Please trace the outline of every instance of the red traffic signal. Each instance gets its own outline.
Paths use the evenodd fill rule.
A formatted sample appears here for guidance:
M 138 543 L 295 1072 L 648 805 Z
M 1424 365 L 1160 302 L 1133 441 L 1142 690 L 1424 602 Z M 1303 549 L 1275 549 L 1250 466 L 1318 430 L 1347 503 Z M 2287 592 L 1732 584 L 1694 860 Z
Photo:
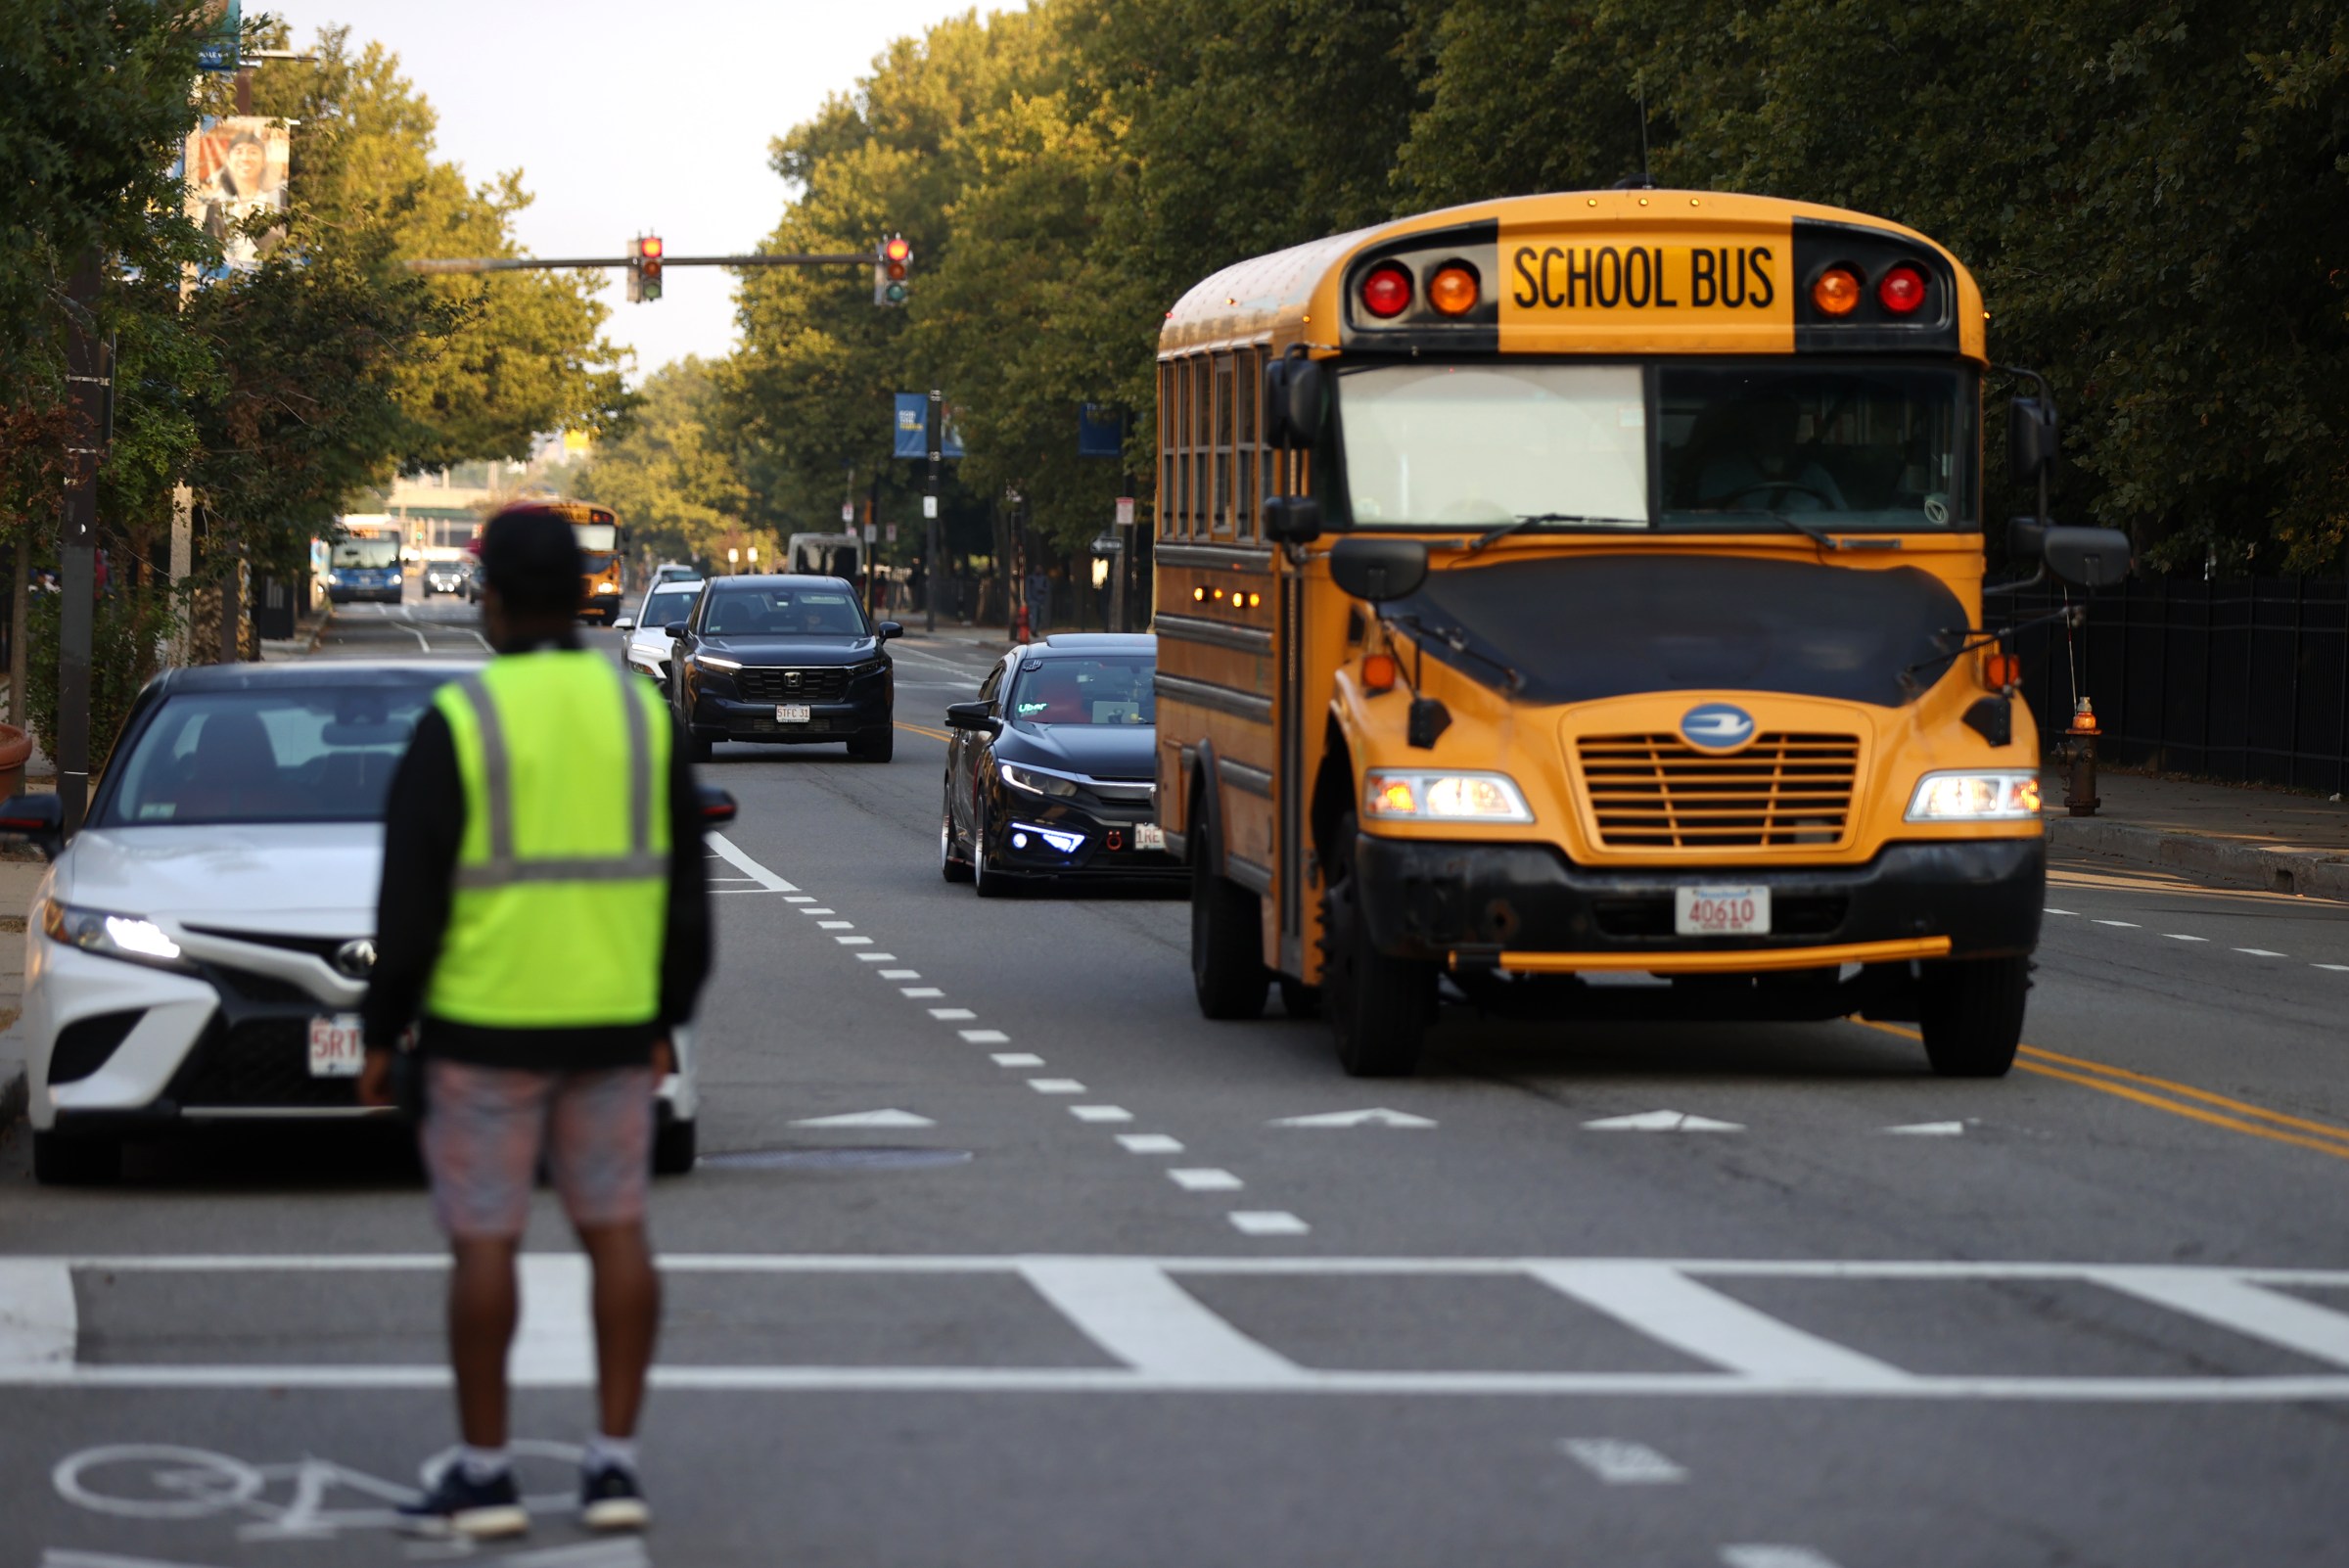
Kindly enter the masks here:
M 912 246 L 900 235 L 889 237 L 881 246 L 875 259 L 874 276 L 874 303 L 884 305 L 902 305 L 908 295 L 907 279 L 912 257 Z

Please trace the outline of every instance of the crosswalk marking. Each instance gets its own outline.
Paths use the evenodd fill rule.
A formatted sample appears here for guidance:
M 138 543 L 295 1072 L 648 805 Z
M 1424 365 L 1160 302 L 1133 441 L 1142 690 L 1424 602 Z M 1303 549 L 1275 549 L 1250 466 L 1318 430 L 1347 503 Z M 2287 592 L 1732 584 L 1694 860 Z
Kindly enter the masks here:
M 1895 1387 L 1908 1377 L 1896 1367 L 1799 1330 L 1695 1281 L 1668 1265 L 1611 1261 L 1536 1265 L 1527 1270 L 1546 1285 L 1684 1353 L 1751 1377 L 1774 1382 L 1859 1389 Z
M 1439 1397 L 1846 1398 L 2082 1403 L 2221 1403 L 2349 1402 L 2349 1370 L 2271 1375 L 2200 1371 L 2166 1377 L 1913 1373 L 1783 1321 L 1713 1288 L 1726 1279 L 1802 1281 L 2026 1279 L 2086 1284 L 2348 1370 L 2349 1314 L 2283 1292 L 2296 1289 L 2349 1290 L 2349 1270 L 2025 1263 L 1395 1257 L 680 1254 L 661 1260 L 668 1274 L 873 1276 L 876 1289 L 898 1277 L 909 1302 L 931 1290 L 924 1276 L 1011 1276 L 1027 1281 L 1037 1302 L 1024 1311 L 1056 1313 L 1120 1365 L 667 1364 L 654 1368 L 656 1386 L 736 1393 L 798 1391 L 1348 1394 Z M 1275 1333 L 1261 1341 L 1192 1294 L 1198 1279 L 1224 1274 L 1307 1284 L 1365 1277 L 1530 1278 L 1706 1365 L 1675 1371 L 1326 1369 L 1292 1358 Z M 284 1364 L 138 1362 L 139 1335 L 114 1329 L 102 1362 L 76 1360 L 75 1273 L 89 1269 L 122 1273 L 416 1273 L 445 1268 L 441 1255 L 0 1257 L 0 1386 L 147 1389 L 417 1389 L 445 1387 L 447 1372 L 438 1362 L 308 1364 L 292 1349 Z M 586 1267 L 576 1253 L 523 1255 L 523 1314 L 511 1363 L 515 1382 L 535 1387 L 586 1387 L 593 1378 Z M 304 1329 L 270 1320 L 262 1299 L 250 1331 L 300 1347 Z

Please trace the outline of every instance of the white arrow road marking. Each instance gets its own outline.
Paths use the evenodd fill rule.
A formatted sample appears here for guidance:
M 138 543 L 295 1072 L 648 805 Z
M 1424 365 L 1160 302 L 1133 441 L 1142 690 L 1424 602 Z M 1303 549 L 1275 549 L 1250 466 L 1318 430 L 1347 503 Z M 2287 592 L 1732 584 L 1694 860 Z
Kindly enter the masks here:
M 866 1127 L 885 1128 L 926 1128 L 938 1125 L 931 1119 L 899 1109 L 890 1108 L 856 1113 L 846 1113 L 823 1117 L 797 1120 L 789 1125 L 797 1127 L 821 1128 Z
M 1667 1264 L 1607 1261 L 1533 1264 L 1526 1271 L 1546 1285 L 1683 1353 L 1752 1377 L 1854 1389 L 1895 1389 L 1908 1381 L 1908 1374 L 1887 1363 L 1808 1333 L 1704 1285 Z
M 1961 1135 L 1965 1130 L 1965 1123 L 1961 1121 L 1948 1121 L 1890 1127 L 1881 1130 L 1884 1133 L 1915 1135 Z
M 69 1269 L 62 1259 L 0 1260 L 0 1368 L 13 1374 L 38 1376 L 45 1367 L 65 1375 L 74 1364 L 77 1336 L 77 1313 Z
M 1563 1439 L 1559 1446 L 1564 1453 L 1607 1485 L 1673 1484 L 1687 1480 L 1689 1472 L 1655 1450 L 1634 1441 L 1602 1439 Z
M 1268 1126 L 1298 1128 L 1341 1128 L 1373 1127 L 1423 1129 L 1437 1127 L 1433 1119 L 1384 1108 L 1372 1108 L 1363 1110 L 1313 1114 L 1270 1120 Z
M 1800 1545 L 1755 1544 L 1724 1545 L 1720 1558 L 1727 1568 L 1838 1568 L 1833 1561 L 1813 1548 Z
M 1304 1370 L 1210 1311 L 1155 1266 L 1119 1260 L 1052 1259 L 1020 1263 L 1020 1275 L 1086 1336 L 1138 1372 L 1177 1380 L 1302 1381 Z
M 1659 1110 L 1588 1122 L 1583 1125 L 1587 1130 L 1617 1130 L 1704 1131 L 1741 1131 L 1745 1126 L 1668 1110 Z

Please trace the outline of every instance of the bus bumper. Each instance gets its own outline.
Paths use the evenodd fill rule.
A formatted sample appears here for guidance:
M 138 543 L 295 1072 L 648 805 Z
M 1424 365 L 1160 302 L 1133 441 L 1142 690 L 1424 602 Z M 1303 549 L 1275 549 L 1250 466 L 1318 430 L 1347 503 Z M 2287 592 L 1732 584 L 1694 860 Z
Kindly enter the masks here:
M 1668 975 L 1765 972 L 1938 957 L 1978 958 L 2028 953 L 2036 945 L 2044 907 L 2046 853 L 2043 838 L 1890 844 L 1866 864 L 1844 867 L 1683 867 L 1600 870 L 1574 865 L 1553 846 L 1392 840 L 1363 836 L 1356 849 L 1364 910 L 1372 945 L 1392 956 L 1434 959 L 1451 968 L 1548 973 L 1627 971 Z M 1678 887 L 1727 884 L 1771 889 L 1773 932 L 1766 937 L 1681 937 L 1674 933 L 1674 893 Z

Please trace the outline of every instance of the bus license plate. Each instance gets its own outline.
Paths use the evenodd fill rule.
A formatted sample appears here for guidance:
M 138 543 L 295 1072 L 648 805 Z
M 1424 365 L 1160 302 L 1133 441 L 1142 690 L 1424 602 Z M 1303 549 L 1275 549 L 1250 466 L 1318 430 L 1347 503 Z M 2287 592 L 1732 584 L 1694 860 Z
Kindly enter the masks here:
M 361 1023 L 357 1015 L 329 1016 L 310 1019 L 308 1041 L 308 1072 L 314 1078 L 355 1077 L 361 1072 L 364 1056 Z
M 1771 895 L 1768 886 L 1716 886 L 1712 887 L 1682 887 L 1675 890 L 1675 931 L 1681 936 L 1766 935 L 1771 932 Z
M 811 706 L 804 704 L 780 705 L 776 708 L 775 715 L 777 721 L 783 723 L 806 723 L 811 720 Z
M 1163 851 L 1167 847 L 1163 827 L 1158 824 L 1146 822 L 1138 824 L 1135 829 L 1135 849 L 1143 851 Z

